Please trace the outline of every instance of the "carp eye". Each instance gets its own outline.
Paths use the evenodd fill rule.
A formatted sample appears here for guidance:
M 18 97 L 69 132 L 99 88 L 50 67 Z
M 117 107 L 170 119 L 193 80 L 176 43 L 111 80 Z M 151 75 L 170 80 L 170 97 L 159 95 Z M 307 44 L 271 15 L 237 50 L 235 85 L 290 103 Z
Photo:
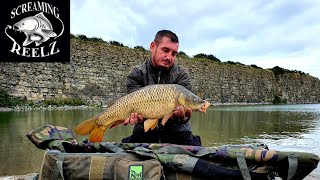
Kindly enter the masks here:
M 21 24 L 24 25 L 24 23 Z

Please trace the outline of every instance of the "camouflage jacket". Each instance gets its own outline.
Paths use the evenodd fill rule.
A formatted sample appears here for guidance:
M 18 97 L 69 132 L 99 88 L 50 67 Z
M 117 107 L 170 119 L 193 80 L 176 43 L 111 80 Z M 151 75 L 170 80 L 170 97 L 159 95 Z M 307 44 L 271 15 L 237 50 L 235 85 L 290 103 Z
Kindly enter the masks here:
M 143 63 L 134 67 L 131 71 L 127 78 L 127 89 L 128 93 L 135 91 L 143 87 L 148 85 L 159 84 L 178 84 L 183 86 L 189 90 L 192 91 L 191 81 L 186 69 L 183 68 L 175 64 L 170 68 L 166 70 L 162 69 L 155 68 L 152 64 L 150 58 Z

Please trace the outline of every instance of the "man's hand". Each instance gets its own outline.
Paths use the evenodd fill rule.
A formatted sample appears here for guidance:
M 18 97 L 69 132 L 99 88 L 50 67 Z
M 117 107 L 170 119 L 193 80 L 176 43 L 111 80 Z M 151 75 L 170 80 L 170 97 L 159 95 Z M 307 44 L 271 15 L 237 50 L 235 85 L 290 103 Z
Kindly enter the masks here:
M 140 114 L 136 113 L 131 113 L 131 116 L 125 120 L 123 124 L 125 125 L 129 124 L 134 125 L 138 124 L 138 122 L 143 122 L 143 118 Z
M 172 116 L 171 119 L 175 122 L 179 124 L 183 124 L 189 121 L 191 117 L 192 113 L 192 110 L 189 108 L 185 108 L 181 106 L 177 106 L 176 110 L 174 111 Z

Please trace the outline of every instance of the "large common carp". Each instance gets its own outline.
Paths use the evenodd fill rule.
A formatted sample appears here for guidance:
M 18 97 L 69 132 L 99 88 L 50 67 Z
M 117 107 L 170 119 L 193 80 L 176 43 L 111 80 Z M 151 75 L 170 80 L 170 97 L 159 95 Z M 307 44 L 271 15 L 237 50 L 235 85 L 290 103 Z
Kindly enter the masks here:
M 130 117 L 132 112 L 136 112 L 142 115 L 143 119 L 148 119 L 144 121 L 144 130 L 147 131 L 156 127 L 159 119 L 162 119 L 162 124 L 164 125 L 172 115 L 177 106 L 181 106 L 202 112 L 206 112 L 206 110 L 210 104 L 206 101 L 203 100 L 182 86 L 175 84 L 158 84 L 156 85 L 150 85 L 126 95 L 120 98 L 115 102 L 104 112 L 99 115 L 89 119 L 76 126 L 75 131 L 77 134 L 84 135 L 89 135 L 89 141 L 94 142 L 101 142 L 108 126 L 113 127 L 124 122 L 126 118 Z

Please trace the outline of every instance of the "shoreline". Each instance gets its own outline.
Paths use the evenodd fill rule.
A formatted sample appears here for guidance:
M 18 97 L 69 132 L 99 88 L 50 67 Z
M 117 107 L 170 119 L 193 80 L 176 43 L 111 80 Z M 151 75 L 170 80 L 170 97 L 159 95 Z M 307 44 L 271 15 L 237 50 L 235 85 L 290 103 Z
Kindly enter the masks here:
M 218 102 L 214 103 L 214 102 L 209 105 L 214 106 L 239 106 L 254 105 L 274 105 L 271 103 L 264 102 L 258 103 L 247 103 L 241 102 L 225 103 L 216 103 Z
M 69 105 L 63 106 L 54 106 L 50 105 L 48 106 L 25 106 L 5 107 L 0 107 L 0 112 L 19 111 L 23 111 L 42 110 L 75 110 L 94 109 L 106 109 L 107 107 L 106 105 L 102 106 L 95 105 L 91 105 L 71 106 L 67 106 Z M 302 104 L 320 104 L 318 103 L 295 103 L 279 104 L 275 104 L 267 102 L 255 103 L 236 102 L 230 103 L 210 102 L 210 106 L 241 106 L 260 105 L 283 105 Z
M 39 106 L 35 107 L 29 106 L 25 106 L 7 107 L 0 107 L 0 112 L 18 111 L 24 111 L 41 110 L 75 110 L 94 109 L 99 108 L 106 108 L 104 107 L 94 106 L 90 105 L 72 106 L 54 106 L 48 105 L 50 106 Z
M 100 106 L 90 105 L 72 106 L 54 106 L 50 105 L 48 106 L 35 106 L 37 107 L 31 106 L 24 106 L 6 107 L 0 107 L 0 112 L 17 111 L 22 111 L 41 110 L 71 110 L 78 109 L 76 110 L 91 109 L 98 108 L 105 109 L 108 107 L 106 106 Z M 234 106 L 241 105 L 269 105 L 273 103 L 217 103 L 211 102 L 210 106 L 229 106 L 236 105 Z

